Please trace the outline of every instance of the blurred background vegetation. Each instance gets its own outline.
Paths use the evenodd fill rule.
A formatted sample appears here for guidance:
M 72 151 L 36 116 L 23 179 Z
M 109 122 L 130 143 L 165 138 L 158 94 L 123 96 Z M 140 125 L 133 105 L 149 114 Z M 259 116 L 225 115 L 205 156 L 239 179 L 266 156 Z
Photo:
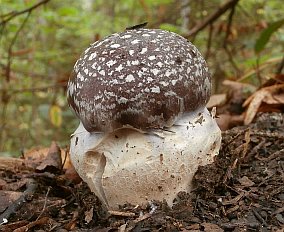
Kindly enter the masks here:
M 29 148 L 37 146 L 48 146 L 52 140 L 56 140 L 63 147 L 68 145 L 70 134 L 76 129 L 78 122 L 66 104 L 66 85 L 74 64 L 82 52 L 87 48 L 89 44 L 111 33 L 122 31 L 127 27 L 148 21 L 148 28 L 160 28 L 179 33 L 194 43 L 205 57 L 209 65 L 214 81 L 214 93 L 223 92 L 221 84 L 223 80 L 228 79 L 242 82 L 246 82 L 258 87 L 273 74 L 281 72 L 283 65 L 283 49 L 284 41 L 283 24 L 284 5 L 281 0 L 197 0 L 78 0 L 74 1 L 58 0 L 0 0 L 0 155 L 8 155 L 17 156 Z

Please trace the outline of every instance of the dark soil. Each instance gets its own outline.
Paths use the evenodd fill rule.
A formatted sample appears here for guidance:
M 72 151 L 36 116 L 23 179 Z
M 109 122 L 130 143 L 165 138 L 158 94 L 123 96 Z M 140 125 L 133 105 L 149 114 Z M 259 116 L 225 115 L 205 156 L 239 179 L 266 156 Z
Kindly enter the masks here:
M 180 193 L 172 209 L 168 207 L 166 203 L 152 202 L 145 206 L 137 206 L 125 205 L 117 212 L 108 212 L 101 205 L 99 201 L 84 183 L 77 183 L 76 178 L 72 178 L 60 170 L 48 170 L 43 167 L 41 171 L 30 168 L 25 168 L 0 171 L 0 186 L 7 186 L 0 188 L 0 220 L 5 218 L 9 221 L 0 226 L 0 231 L 61 231 L 96 231 L 100 232 L 115 231 L 211 231 L 284 231 L 284 115 L 276 114 L 262 114 L 253 125 L 245 127 L 236 127 L 231 130 L 223 132 L 222 148 L 214 163 L 200 168 L 195 176 L 194 185 L 194 191 L 190 194 Z

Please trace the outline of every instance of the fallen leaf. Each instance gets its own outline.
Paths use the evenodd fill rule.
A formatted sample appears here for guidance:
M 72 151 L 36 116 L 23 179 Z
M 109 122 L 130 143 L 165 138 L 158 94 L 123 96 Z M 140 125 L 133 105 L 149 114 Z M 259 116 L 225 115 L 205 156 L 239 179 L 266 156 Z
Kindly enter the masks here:
M 215 94 L 211 96 L 209 100 L 209 101 L 206 106 L 207 108 L 211 108 L 217 106 L 219 106 L 225 104 L 225 103 L 227 99 L 227 94 Z
M 242 178 L 238 179 L 238 180 L 242 186 L 246 187 L 250 187 L 254 185 L 255 183 L 248 178 L 247 176 L 243 176 Z
M 91 209 L 85 212 L 85 220 L 87 223 L 88 224 L 92 221 L 93 217 L 93 206 Z
M 48 153 L 46 157 L 36 169 L 39 172 L 45 172 L 56 173 L 60 172 L 62 168 L 62 164 L 61 151 L 56 142 L 52 142 L 52 143 L 49 149 Z
M 257 112 L 259 112 L 262 103 L 271 104 L 271 105 L 276 104 L 284 105 L 284 92 L 283 94 L 284 89 L 284 84 L 278 84 L 272 86 L 264 87 L 259 90 L 253 94 L 243 103 L 243 107 L 248 107 L 245 114 L 244 124 L 247 125 L 252 122 Z

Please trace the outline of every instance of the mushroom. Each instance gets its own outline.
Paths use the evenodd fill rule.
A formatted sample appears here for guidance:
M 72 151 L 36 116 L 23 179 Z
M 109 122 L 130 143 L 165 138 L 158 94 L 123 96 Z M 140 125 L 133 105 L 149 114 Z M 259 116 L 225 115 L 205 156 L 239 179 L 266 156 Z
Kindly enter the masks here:
M 140 28 L 113 34 L 90 45 L 75 64 L 74 69 L 69 80 L 67 93 L 68 103 L 80 120 L 80 125 L 71 137 L 70 156 L 75 168 L 83 180 L 88 184 L 90 188 L 109 209 L 117 209 L 119 205 L 127 203 L 140 204 L 153 200 L 166 200 L 171 207 L 179 191 L 191 192 L 193 176 L 199 166 L 212 163 L 219 150 L 221 141 L 221 132 L 216 123 L 214 117 L 208 111 L 205 106 L 209 99 L 211 88 L 211 77 L 206 62 L 195 46 L 182 37 L 174 33 L 157 29 L 144 29 Z

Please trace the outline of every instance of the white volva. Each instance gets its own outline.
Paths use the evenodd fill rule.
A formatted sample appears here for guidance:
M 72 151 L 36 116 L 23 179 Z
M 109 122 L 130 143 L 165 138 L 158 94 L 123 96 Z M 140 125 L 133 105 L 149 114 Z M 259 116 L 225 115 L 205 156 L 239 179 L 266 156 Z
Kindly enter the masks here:
M 193 175 L 197 170 L 200 165 L 205 165 L 213 162 L 214 156 L 218 154 L 221 141 L 221 132 L 215 121 L 206 108 L 203 108 L 190 113 L 186 113 L 171 127 L 166 130 L 154 130 L 142 131 L 129 127 L 125 127 L 118 129 L 111 133 L 97 132 L 90 133 L 80 124 L 72 136 L 70 149 L 71 159 L 77 171 L 83 180 L 88 184 L 91 189 L 109 209 L 117 209 L 119 205 L 126 203 L 137 204 L 147 203 L 150 200 L 166 200 L 171 207 L 174 199 L 180 191 L 190 192 Z

